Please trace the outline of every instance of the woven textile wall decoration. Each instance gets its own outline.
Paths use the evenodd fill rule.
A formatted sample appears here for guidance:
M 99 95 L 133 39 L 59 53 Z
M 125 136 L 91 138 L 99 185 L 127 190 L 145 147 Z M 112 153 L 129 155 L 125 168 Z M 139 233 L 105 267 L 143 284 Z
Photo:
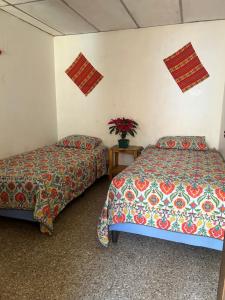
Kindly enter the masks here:
M 91 64 L 85 57 L 81 52 L 72 64 L 65 72 L 80 89 L 86 96 L 91 92 L 100 81 L 103 77 Z
M 183 92 L 187 91 L 187 90 L 196 85 L 207 78 L 209 75 L 205 68 L 204 68 L 197 55 L 191 43 L 189 43 L 172 55 L 164 59 L 164 61 L 171 74 L 175 80 L 182 91 Z

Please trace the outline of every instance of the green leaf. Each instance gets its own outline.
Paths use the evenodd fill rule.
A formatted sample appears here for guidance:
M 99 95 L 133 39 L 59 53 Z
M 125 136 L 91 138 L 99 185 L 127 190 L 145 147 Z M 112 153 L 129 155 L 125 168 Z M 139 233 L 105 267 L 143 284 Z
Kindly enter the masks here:
M 159 195 L 160 199 L 163 199 L 163 193 L 157 189 L 156 188 L 156 193 Z
M 176 192 L 175 192 L 171 194 L 170 199 L 172 200 L 176 197 L 178 193 Z
M 134 137 L 134 135 L 133 130 L 132 132 L 130 129 L 129 134 Z
M 190 201 L 190 197 L 185 193 L 183 193 L 183 196 L 186 200 L 188 204 Z
M 218 207 L 220 203 L 220 202 L 216 197 L 212 195 L 211 197 L 213 201 L 216 205 Z
M 146 190 L 144 194 L 145 196 L 146 199 L 151 192 L 151 189 L 150 188 Z
M 204 193 L 204 195 L 198 198 L 197 201 L 199 205 L 202 201 L 202 200 L 206 199 L 206 195 Z
M 135 194 L 137 198 L 138 195 L 138 193 L 137 189 L 133 188 L 132 189 Z
M 128 188 L 125 186 L 124 185 L 121 189 L 122 194 L 124 194 L 126 189 Z

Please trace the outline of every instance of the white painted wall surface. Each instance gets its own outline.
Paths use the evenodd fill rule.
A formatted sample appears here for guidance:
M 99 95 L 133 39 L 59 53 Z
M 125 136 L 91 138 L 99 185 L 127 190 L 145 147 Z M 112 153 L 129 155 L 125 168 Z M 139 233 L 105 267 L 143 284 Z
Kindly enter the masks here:
M 4 50 L 0 58 L 0 159 L 10 155 L 33 149 L 37 147 L 55 142 L 57 138 L 56 108 L 55 99 L 54 62 L 54 55 L 53 38 L 37 29 L 9 15 L 4 12 L 0 12 L 0 49 Z
M 225 139 L 224 135 L 225 129 L 225 86 L 224 88 L 224 96 L 223 100 L 222 115 L 221 123 L 220 138 L 219 149 L 222 154 L 225 160 Z
M 107 146 L 117 143 L 117 137 L 108 133 L 107 121 L 111 118 L 121 116 L 134 118 L 140 125 L 137 137 L 130 139 L 132 144 L 139 144 L 145 146 L 150 143 L 155 143 L 158 138 L 167 135 L 205 135 L 210 146 L 219 148 L 220 126 L 224 87 L 225 69 L 225 46 L 224 29 L 225 21 L 211 22 L 165 26 L 142 29 L 62 37 L 56 37 L 54 41 L 55 49 L 56 96 L 57 102 L 58 134 L 59 138 L 74 133 L 94 135 L 102 138 Z M 164 64 L 163 59 L 171 54 L 190 41 L 210 75 L 208 79 L 186 92 L 182 93 Z M 83 53 L 98 70 L 104 75 L 103 79 L 93 91 L 86 98 L 65 73 L 66 68 L 71 64 L 79 52 Z

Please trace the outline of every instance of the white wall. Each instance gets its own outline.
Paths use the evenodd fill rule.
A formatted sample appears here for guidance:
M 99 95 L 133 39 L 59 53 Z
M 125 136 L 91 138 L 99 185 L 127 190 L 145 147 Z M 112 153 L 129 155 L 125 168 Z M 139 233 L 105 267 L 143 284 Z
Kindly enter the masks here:
M 131 140 L 132 144 L 146 145 L 150 143 L 155 143 L 158 138 L 165 135 L 205 135 L 210 146 L 218 149 L 225 73 L 225 44 L 224 29 L 225 21 L 209 22 L 167 26 L 134 30 L 129 30 L 113 32 L 62 37 L 55 37 L 55 50 L 56 92 L 57 104 L 58 132 L 59 137 L 74 133 L 91 134 L 102 138 L 107 146 L 116 143 L 117 137 L 109 135 L 106 123 L 112 117 L 124 116 L 133 118 L 140 123 L 140 129 L 136 138 Z M 190 41 L 210 75 L 208 79 L 186 92 L 182 93 L 163 63 L 163 59 Z M 64 71 L 73 61 L 79 52 L 83 52 L 93 65 L 104 75 L 103 79 L 86 98 L 67 76 Z
M 52 37 L 13 17 L 4 12 L 0 12 L 0 49 L 4 50 L 0 58 L 0 157 L 2 158 L 17 153 L 25 151 L 54 142 L 57 138 L 56 108 L 55 99 L 54 60 L 54 50 Z
M 225 129 L 225 86 L 224 88 L 224 96 L 223 100 L 222 115 L 221 124 L 220 137 L 220 141 L 219 148 L 220 152 L 224 155 L 223 156 L 225 160 L 225 139 L 224 135 Z

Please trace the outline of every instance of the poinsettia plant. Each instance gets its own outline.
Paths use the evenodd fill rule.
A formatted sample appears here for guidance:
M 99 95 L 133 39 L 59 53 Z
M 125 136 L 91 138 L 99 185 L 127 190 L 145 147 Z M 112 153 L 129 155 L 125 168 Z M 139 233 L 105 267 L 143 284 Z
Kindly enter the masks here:
M 137 133 L 136 130 L 138 126 L 138 123 L 132 119 L 130 119 L 122 117 L 122 118 L 111 119 L 108 123 L 109 127 L 110 134 L 115 133 L 116 135 L 119 134 L 123 140 L 124 139 L 125 139 L 127 135 L 128 134 L 129 134 L 134 137 Z

